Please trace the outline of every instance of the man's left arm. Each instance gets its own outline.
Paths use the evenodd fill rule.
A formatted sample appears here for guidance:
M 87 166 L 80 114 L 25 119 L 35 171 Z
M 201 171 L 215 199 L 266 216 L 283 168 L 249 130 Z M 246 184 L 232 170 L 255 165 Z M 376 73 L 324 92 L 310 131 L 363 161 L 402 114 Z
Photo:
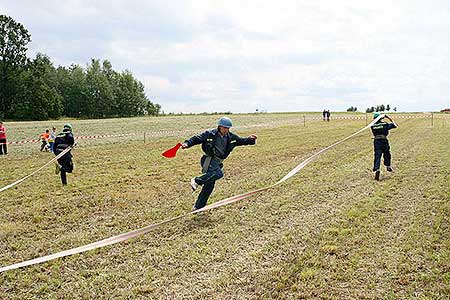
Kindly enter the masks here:
M 234 135 L 234 137 L 236 140 L 236 146 L 249 145 L 253 145 L 256 143 L 257 135 L 255 134 L 251 134 L 249 137 L 245 138 L 239 137 L 238 135 Z
M 390 116 L 386 115 L 385 114 L 385 118 L 387 118 L 391 123 L 391 125 L 389 129 L 398 128 L 398 124 L 394 121 L 393 120 Z

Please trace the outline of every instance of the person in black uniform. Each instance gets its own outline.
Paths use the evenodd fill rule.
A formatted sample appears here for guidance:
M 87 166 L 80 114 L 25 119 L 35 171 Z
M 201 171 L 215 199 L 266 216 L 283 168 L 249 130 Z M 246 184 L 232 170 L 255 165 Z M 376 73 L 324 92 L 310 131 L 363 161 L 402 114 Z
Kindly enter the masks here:
M 256 143 L 257 135 L 253 134 L 246 138 L 242 138 L 237 135 L 230 132 L 229 130 L 232 126 L 232 121 L 226 117 L 222 117 L 218 122 L 218 126 L 216 129 L 208 130 L 201 134 L 200 135 L 194 136 L 182 143 L 182 147 L 183 149 L 191 147 L 198 144 L 202 144 L 202 150 L 206 153 L 202 156 L 201 161 L 202 171 L 203 175 L 192 178 L 190 183 L 193 191 L 195 191 L 199 185 L 203 186 L 198 198 L 193 207 L 193 211 L 204 207 L 213 190 L 216 181 L 224 176 L 223 169 L 223 160 L 227 158 L 231 152 L 236 146 L 247 145 L 253 145 Z
M 73 147 L 74 143 L 74 139 L 72 131 L 72 124 L 65 124 L 63 128 L 63 133 L 58 134 L 54 142 L 54 154 L 57 156 L 62 152 L 69 147 Z M 60 174 L 62 185 L 67 185 L 67 178 L 66 173 L 72 173 L 73 169 L 73 166 L 71 150 L 70 150 L 57 160 L 58 162 L 55 172 Z
M 390 130 L 399 126 L 387 115 L 382 116 L 376 123 L 371 126 L 371 129 L 374 136 L 374 163 L 373 170 L 375 173 L 375 180 L 380 180 L 380 171 L 381 157 L 383 156 L 384 160 L 384 164 L 388 172 L 392 172 L 390 147 L 389 142 L 387 138 Z M 377 111 L 374 115 L 374 119 L 378 118 L 381 115 Z M 389 119 L 390 123 L 382 122 L 383 118 Z

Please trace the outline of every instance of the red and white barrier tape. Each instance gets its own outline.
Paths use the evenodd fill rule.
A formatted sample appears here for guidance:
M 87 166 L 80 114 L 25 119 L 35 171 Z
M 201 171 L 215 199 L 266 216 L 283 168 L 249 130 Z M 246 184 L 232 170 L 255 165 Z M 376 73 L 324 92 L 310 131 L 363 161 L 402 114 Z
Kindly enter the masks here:
M 46 167 L 50 164 L 55 161 L 61 157 L 66 153 L 72 149 L 72 147 L 68 147 L 59 154 L 52 159 L 44 165 L 30 174 L 26 176 L 21 179 L 14 182 L 0 189 L 0 192 L 2 192 L 14 186 L 19 184 L 27 179 L 31 177 Z
M 94 135 L 78 136 L 74 139 L 92 139 L 114 137 L 136 136 L 139 133 L 125 133 L 123 134 L 114 134 Z M 162 131 L 155 131 L 149 132 L 149 136 L 156 135 L 154 136 L 165 135 L 174 135 L 182 134 L 187 132 L 191 132 L 193 130 L 185 130 L 181 131 L 173 130 L 164 130 Z M 366 116 L 335 116 L 329 119 L 335 120 L 337 119 L 354 120 L 361 120 L 366 119 Z M 40 139 L 30 139 L 32 140 L 13 141 L 5 143 L 9 145 L 18 144 L 22 144 L 42 142 Z M 424 118 L 431 117 L 431 115 L 407 115 L 405 116 L 399 115 L 394 118 Z M 264 124 L 259 124 L 239 126 L 235 128 L 243 128 L 266 127 L 267 123 Z M 322 117 L 310 116 L 304 116 L 307 118 L 304 120 L 322 120 Z M 303 122 L 302 118 L 294 119 L 298 122 Z M 274 121 L 268 123 L 272 124 L 276 124 L 278 122 Z M 283 124 L 289 122 L 282 121 Z
M 341 143 L 355 136 L 368 128 L 382 117 L 380 116 L 367 125 L 363 128 L 349 136 L 319 151 L 302 162 L 298 165 L 285 176 L 277 182 L 269 186 L 245 193 L 227 198 L 211 204 L 195 211 L 191 212 L 165 220 L 161 222 L 152 224 L 142 228 L 115 236 L 86 245 L 80 247 L 74 248 L 49 255 L 33 259 L 10 265 L 0 268 L 0 273 L 10 270 L 41 263 L 49 261 L 54 259 L 72 255 L 118 243 L 147 233 L 161 226 L 186 217 L 195 214 L 230 204 L 247 198 L 253 195 L 277 186 L 293 176 L 311 162 L 315 160 L 319 155 Z
M 75 137 L 75 140 L 80 139 L 92 139 L 110 137 L 119 137 L 136 135 L 136 133 L 128 133 L 124 134 L 111 134 L 99 135 L 79 136 Z M 5 143 L 10 145 L 13 144 L 19 144 L 34 143 L 41 142 L 41 140 L 39 139 L 30 139 L 32 140 L 13 141 Z

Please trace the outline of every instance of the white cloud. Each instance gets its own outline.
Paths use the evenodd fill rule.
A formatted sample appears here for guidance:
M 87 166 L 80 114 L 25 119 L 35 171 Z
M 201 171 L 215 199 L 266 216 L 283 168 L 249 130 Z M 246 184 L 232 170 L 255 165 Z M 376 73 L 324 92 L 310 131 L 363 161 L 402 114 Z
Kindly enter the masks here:
M 447 55 L 450 51 L 450 2 L 441 0 L 427 1 L 361 1 L 353 0 L 331 1 L 235 1 L 95 1 L 67 1 L 62 4 L 58 1 L 11 1 L 0 4 L 6 13 L 25 25 L 32 35 L 31 53 L 39 51 L 47 54 L 58 64 L 77 63 L 83 65 L 93 57 L 110 60 L 115 68 L 131 70 L 145 85 L 149 97 L 162 105 L 165 111 L 201 112 L 206 111 L 253 111 L 257 108 L 271 111 L 308 110 L 320 110 L 325 107 L 335 110 L 343 110 L 352 105 L 361 109 L 384 102 L 403 110 L 435 110 L 450 105 L 447 99 L 450 94 L 450 65 Z

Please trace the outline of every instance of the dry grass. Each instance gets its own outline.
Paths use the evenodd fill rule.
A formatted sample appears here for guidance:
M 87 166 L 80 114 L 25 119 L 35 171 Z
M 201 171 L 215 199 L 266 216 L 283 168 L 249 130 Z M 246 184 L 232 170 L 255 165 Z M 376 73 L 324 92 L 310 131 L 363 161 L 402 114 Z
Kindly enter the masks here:
M 392 133 L 391 144 L 396 172 L 375 183 L 371 177 L 372 147 L 368 132 L 328 152 L 283 185 L 240 203 L 179 221 L 129 242 L 31 267 L 0 274 L 0 299 L 328 299 L 447 299 L 450 294 L 450 159 L 448 153 L 450 142 L 450 127 L 443 120 L 435 119 L 435 126 L 431 128 L 429 119 L 400 120 L 400 128 Z M 182 152 L 173 160 L 163 159 L 160 153 L 181 139 L 178 132 L 174 137 L 149 136 L 146 144 L 137 138 L 83 141 L 74 152 L 76 166 L 75 173 L 69 176 L 69 187 L 61 188 L 57 177 L 49 170 L 13 189 L 1 194 L 0 227 L 0 264 L 4 265 L 67 249 L 160 221 L 189 211 L 194 199 L 189 190 L 188 180 L 198 172 L 199 147 Z M 225 163 L 225 178 L 218 182 L 210 202 L 273 183 L 311 154 L 362 127 L 365 121 L 338 120 L 328 123 L 310 120 L 304 128 L 302 114 L 268 115 L 233 116 L 234 123 L 245 126 L 263 124 L 267 126 L 237 129 L 242 136 L 255 132 L 259 135 L 258 146 L 238 148 Z M 215 116 L 182 117 L 97 121 L 73 121 L 76 132 L 118 132 L 119 128 L 153 131 L 164 129 L 195 131 L 215 122 Z M 47 154 L 38 152 L 33 146 L 11 146 L 11 155 L 0 160 L 2 186 L 30 172 L 49 158 Z M 31 123 L 11 124 L 25 132 L 32 132 Z

